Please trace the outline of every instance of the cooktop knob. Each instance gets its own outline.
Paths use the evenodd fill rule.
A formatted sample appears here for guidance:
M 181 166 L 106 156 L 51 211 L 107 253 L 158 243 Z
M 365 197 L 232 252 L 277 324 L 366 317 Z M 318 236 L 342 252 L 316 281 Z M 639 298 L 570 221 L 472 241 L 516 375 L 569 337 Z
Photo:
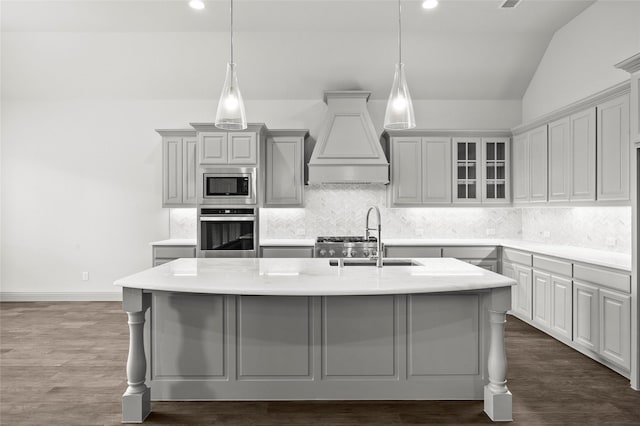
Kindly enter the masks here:
M 349 252 L 345 249 L 341 251 L 343 252 L 342 253 L 343 257 L 346 257 L 348 253 Z
M 330 249 L 328 253 L 329 253 L 329 256 L 333 257 L 335 253 L 336 252 L 332 249 Z
M 369 252 L 366 248 L 364 251 L 363 249 L 363 256 L 367 257 L 368 255 L 369 257 Z
M 321 249 L 319 253 L 321 255 L 319 256 L 324 256 L 326 255 L 326 251 L 325 249 Z
M 355 250 L 352 250 L 350 254 L 351 257 L 356 257 L 357 253 Z

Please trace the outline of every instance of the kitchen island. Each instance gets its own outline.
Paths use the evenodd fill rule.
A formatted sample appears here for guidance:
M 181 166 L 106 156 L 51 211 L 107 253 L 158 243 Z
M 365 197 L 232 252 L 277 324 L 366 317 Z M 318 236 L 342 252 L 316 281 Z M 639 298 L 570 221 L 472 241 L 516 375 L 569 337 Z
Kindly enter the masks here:
M 202 258 L 177 260 L 115 281 L 115 285 L 123 287 L 123 308 L 129 316 L 130 342 L 127 370 L 128 386 L 122 402 L 123 422 L 142 422 L 150 412 L 151 400 L 198 400 L 391 399 L 484 399 L 484 411 L 495 421 L 511 421 L 511 395 L 506 386 L 506 358 L 504 346 L 505 313 L 510 307 L 513 280 L 451 258 L 392 260 L 382 268 L 369 265 L 331 265 L 327 259 L 277 259 Z

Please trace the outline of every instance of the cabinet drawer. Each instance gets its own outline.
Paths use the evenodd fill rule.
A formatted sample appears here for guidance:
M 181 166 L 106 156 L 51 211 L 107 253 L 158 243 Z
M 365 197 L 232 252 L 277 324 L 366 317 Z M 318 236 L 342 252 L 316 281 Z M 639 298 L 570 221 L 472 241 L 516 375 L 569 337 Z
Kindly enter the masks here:
M 441 257 L 442 250 L 440 247 L 418 246 L 387 246 L 385 249 L 385 257 L 396 258 L 436 258 Z
M 497 258 L 497 247 L 444 247 L 442 257 L 452 257 L 460 259 L 478 259 Z
M 266 258 L 312 258 L 314 247 L 291 247 L 279 246 L 277 247 L 261 247 L 261 257 Z
M 154 246 L 154 258 L 195 258 L 195 246 Z
M 572 277 L 572 265 L 571 263 L 558 260 L 546 257 L 534 255 L 533 258 L 533 266 L 535 269 L 539 269 L 553 273 L 563 275 L 567 277 Z
M 506 248 L 503 248 L 503 262 L 507 261 L 511 263 L 516 263 L 528 266 L 532 266 L 532 255 L 528 253 Z
M 630 275 L 577 264 L 575 264 L 573 274 L 574 278 L 593 283 L 616 290 L 627 293 L 630 293 L 631 289 Z

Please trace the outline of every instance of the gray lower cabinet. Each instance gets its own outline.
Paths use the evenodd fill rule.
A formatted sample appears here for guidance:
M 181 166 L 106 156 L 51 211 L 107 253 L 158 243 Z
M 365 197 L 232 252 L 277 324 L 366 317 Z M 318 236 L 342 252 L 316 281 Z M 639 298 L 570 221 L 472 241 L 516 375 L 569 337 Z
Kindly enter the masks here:
M 158 266 L 179 258 L 196 258 L 196 245 L 173 245 L 169 246 L 165 245 L 152 245 L 152 266 Z
M 532 320 L 533 305 L 532 296 L 533 298 L 532 265 L 532 254 L 507 248 L 503 248 L 502 255 L 502 270 L 504 275 L 508 276 L 516 281 L 517 285 L 512 288 L 512 304 L 511 313 L 524 320 L 528 321 Z
M 265 167 L 266 185 L 265 207 L 303 207 L 304 203 L 304 147 L 305 139 L 308 134 L 308 130 L 270 130 L 267 135 L 266 146 L 266 163 Z
M 197 194 L 196 190 L 197 184 L 197 142 L 195 130 L 156 130 L 162 137 L 163 167 L 163 174 L 162 197 L 163 207 L 192 207 L 196 205 Z
M 260 246 L 260 257 L 267 258 L 312 258 L 314 251 L 314 246 Z
M 562 260 L 533 254 L 532 290 L 533 294 L 532 305 L 532 320 L 535 325 L 562 340 L 571 341 L 572 337 L 572 264 Z
M 606 201 L 619 200 L 629 200 L 630 188 L 629 184 L 630 170 L 629 140 L 630 136 L 629 123 L 629 94 L 625 95 L 603 103 L 597 106 L 597 172 L 597 199 Z

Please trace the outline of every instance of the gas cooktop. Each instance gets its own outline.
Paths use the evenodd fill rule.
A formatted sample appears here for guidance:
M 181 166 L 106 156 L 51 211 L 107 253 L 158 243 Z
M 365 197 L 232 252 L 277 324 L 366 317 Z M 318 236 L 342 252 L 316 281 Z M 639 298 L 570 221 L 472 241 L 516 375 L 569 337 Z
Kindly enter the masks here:
M 315 257 L 368 257 L 377 253 L 377 237 L 372 237 L 366 238 L 362 236 L 322 236 L 317 238 L 314 249 Z
M 369 239 L 366 239 L 362 236 L 319 236 L 316 241 L 318 243 L 355 243 L 374 242 L 378 241 L 376 237 L 369 237 Z

